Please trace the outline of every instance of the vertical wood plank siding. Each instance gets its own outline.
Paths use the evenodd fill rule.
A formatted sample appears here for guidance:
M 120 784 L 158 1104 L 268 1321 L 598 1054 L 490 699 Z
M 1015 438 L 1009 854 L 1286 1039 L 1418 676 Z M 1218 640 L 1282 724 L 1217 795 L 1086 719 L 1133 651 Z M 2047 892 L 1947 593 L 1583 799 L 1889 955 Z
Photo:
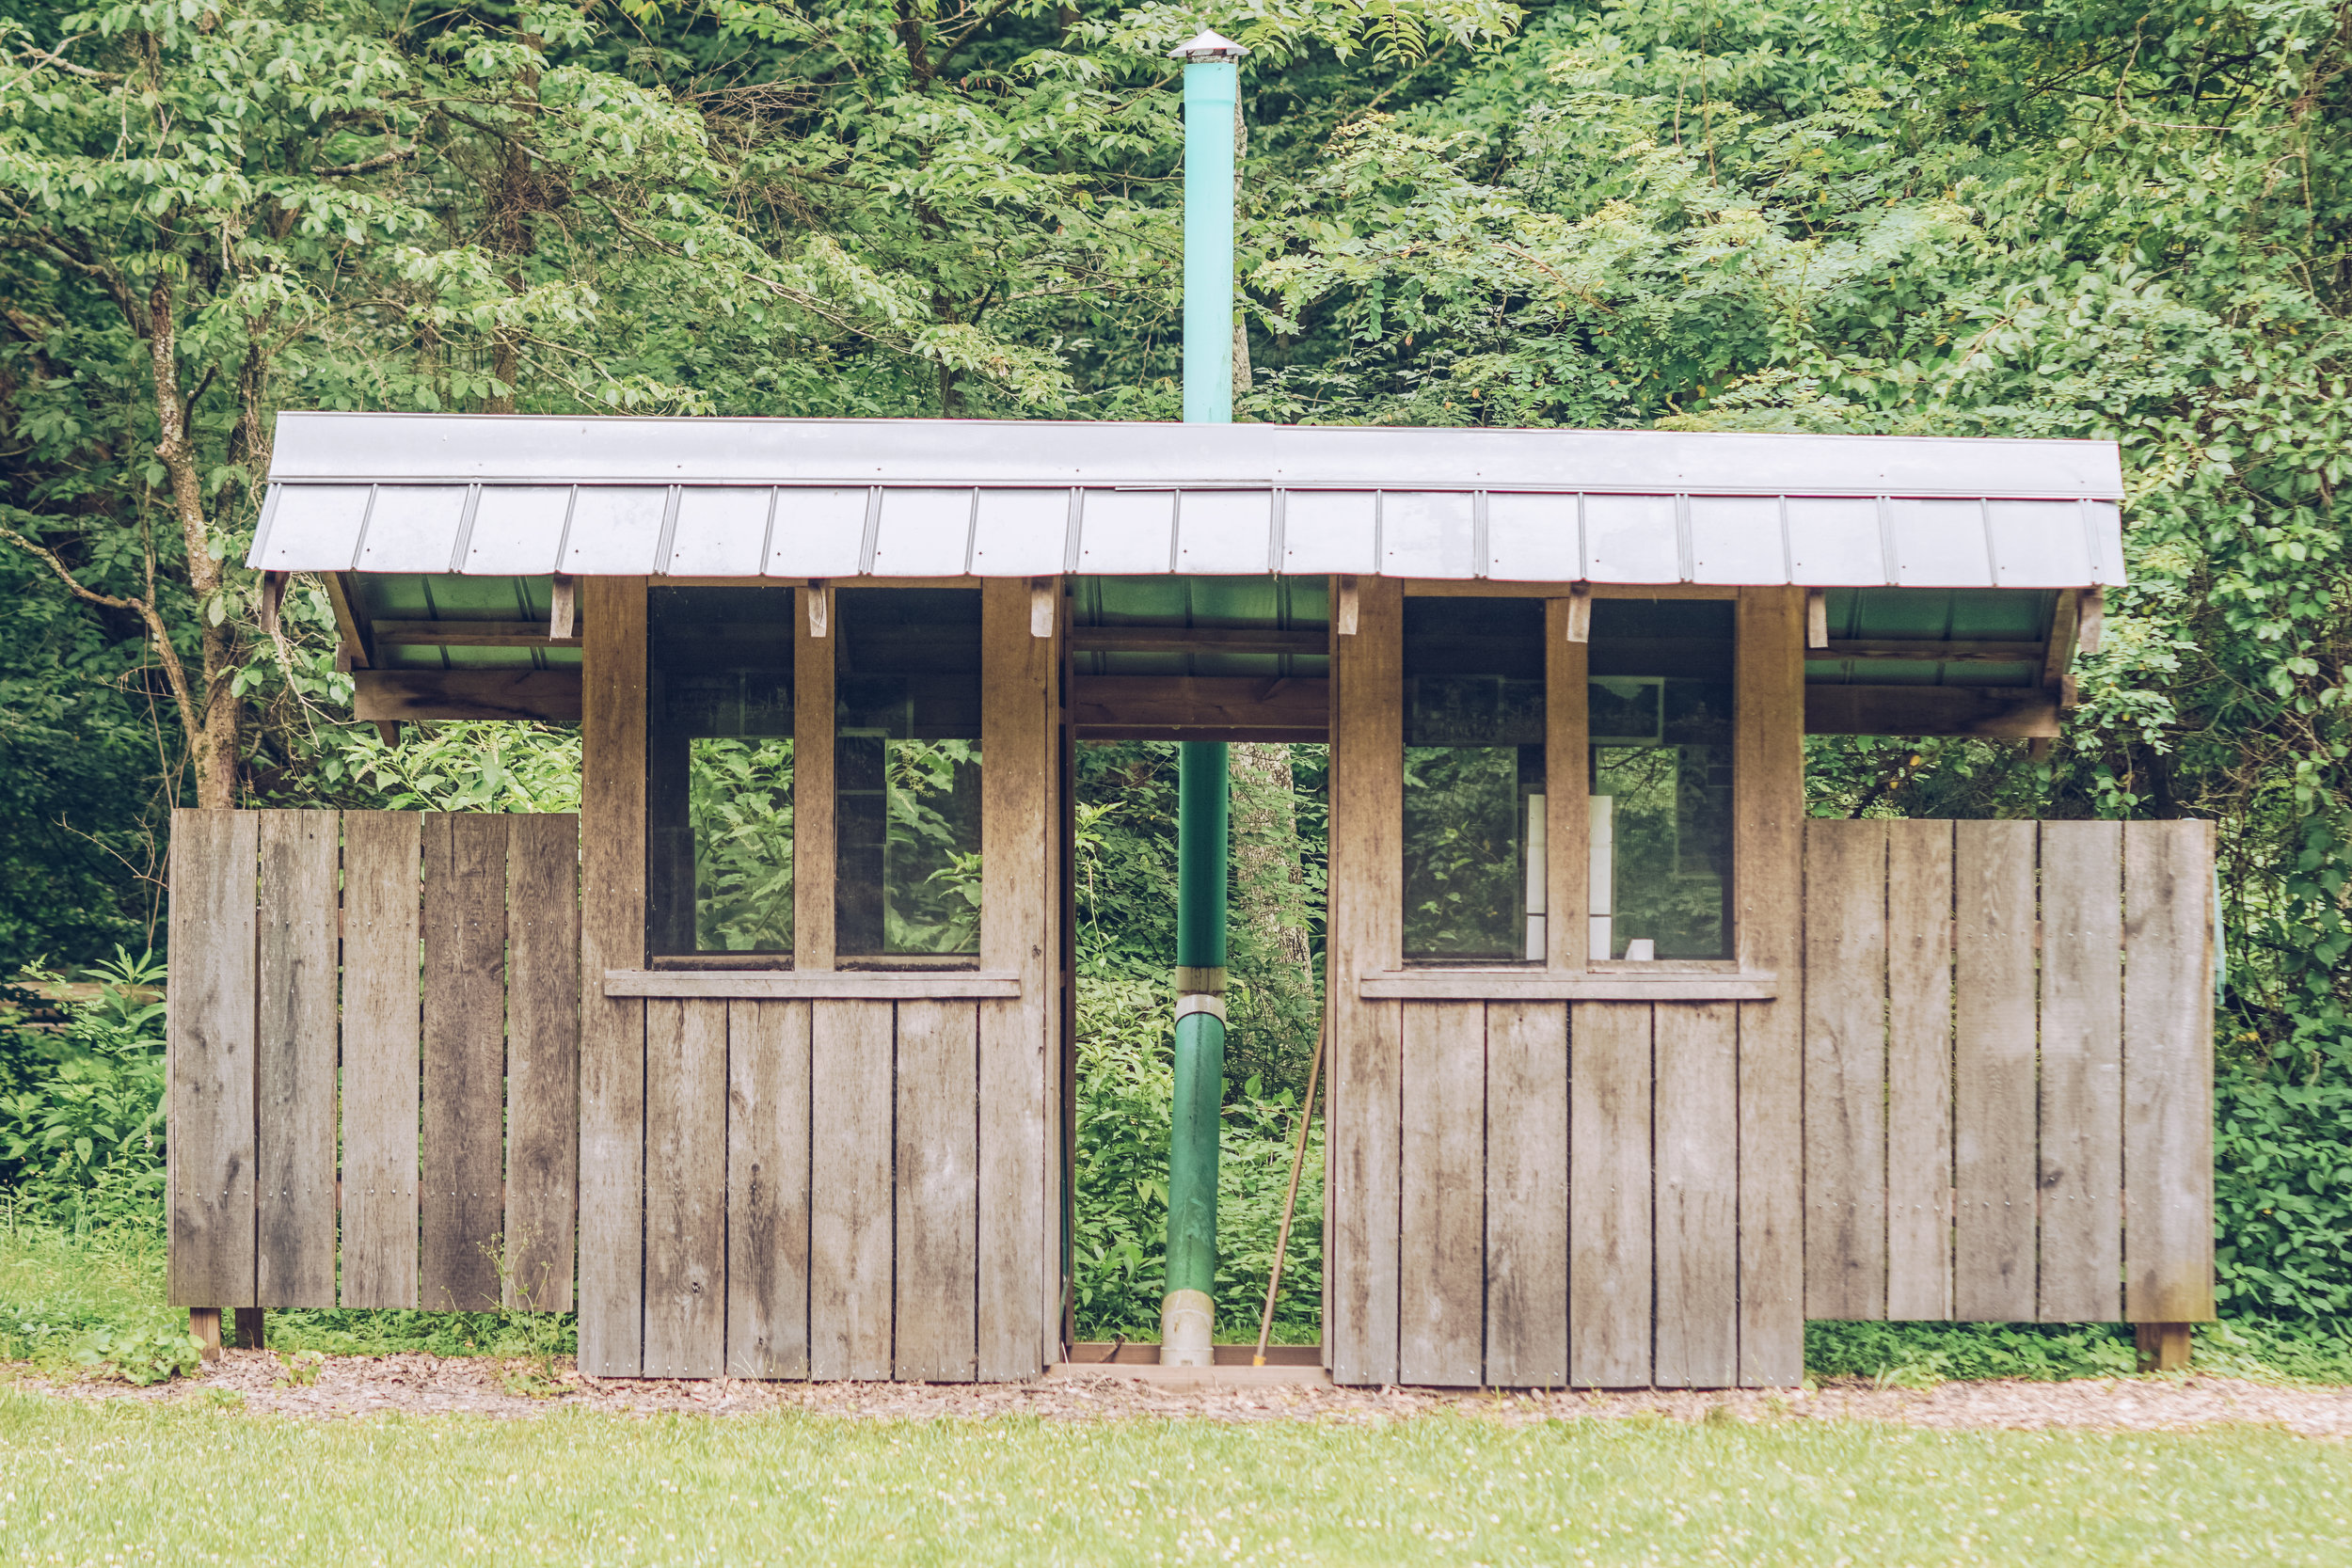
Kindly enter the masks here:
M 1406 1003 L 1401 1008 L 1402 1076 L 1399 1368 L 1401 1381 L 1422 1385 L 1477 1386 L 1482 1379 L 1485 1226 L 1484 1199 L 1486 1011 L 1481 1005 Z
M 1955 866 L 1956 1037 L 1954 1074 L 1956 1188 L 1955 1314 L 1962 1319 L 2013 1322 L 2035 1314 L 2035 1233 L 2036 879 L 2034 823 L 1964 820 L 1957 825 Z
M 1333 1377 L 1342 1384 L 1385 1384 L 1399 1377 L 1400 1004 L 1364 1001 L 1354 995 L 1352 980 L 1359 973 L 1395 969 L 1402 963 L 1402 592 L 1394 578 L 1359 582 L 1358 630 L 1333 639 L 1327 945 L 1334 983 L 1327 989 L 1333 1027 L 1327 1166 L 1332 1214 L 1326 1243 L 1331 1292 L 1324 1331 Z
M 1823 837 L 1808 856 L 1804 915 L 1806 962 L 1804 1011 L 1805 1029 L 1805 1138 L 1808 1156 L 1806 1314 L 1810 1317 L 1879 1317 L 1884 1307 L 1885 1164 L 1886 837 L 1883 823 L 1865 821 Z
M 552 1311 L 568 1310 L 572 1305 L 579 1091 L 579 823 L 576 815 L 516 816 L 509 821 L 507 1018 L 507 1164 L 504 1235 L 509 1262 L 502 1299 L 508 1307 Z
M 1567 1240 L 1568 1040 L 1566 1006 L 1557 1002 L 1486 1005 L 1486 1382 L 1503 1386 L 1560 1386 L 1567 1383 Z
M 257 821 L 252 814 L 181 810 L 172 817 L 170 940 L 174 976 L 167 995 L 170 1136 L 167 1142 L 169 1205 L 168 1294 L 173 1305 L 236 1306 L 255 1304 L 255 1037 Z
M 810 1161 L 809 1087 L 810 1005 L 804 1002 L 737 1002 L 729 1005 L 727 1151 L 727 1342 L 729 1376 L 753 1378 L 800 1378 L 808 1375 L 808 1276 Z
M 1889 1148 L 1899 1155 L 1887 1163 L 1887 1316 L 1896 1320 L 1945 1319 L 1950 1315 L 1952 1278 L 1950 1199 L 1952 1188 L 1950 1061 L 1952 979 L 1953 824 L 1934 821 L 1887 822 L 1887 1118 Z M 1813 823 L 1808 832 L 1834 835 L 1848 830 L 1836 823 Z
M 507 823 L 504 816 L 430 814 L 421 817 L 423 858 L 423 1041 L 421 1170 L 421 1304 L 433 1310 L 473 1311 L 494 1309 L 501 1303 L 500 1243 L 504 1222 L 503 1138 Z
M 2212 1319 L 2213 1151 L 2211 824 L 2196 821 L 2127 823 L 2123 831 L 2124 1047 L 2125 1318 L 2133 1322 L 2184 1322 Z
M 644 578 L 593 577 L 580 585 L 583 634 L 579 1159 L 579 1362 L 592 1375 L 634 1376 L 643 1370 L 644 1262 L 645 1003 L 604 996 L 601 981 L 606 970 L 641 968 L 644 957 L 647 602 Z
M 257 1002 L 258 1233 L 257 1304 L 265 1307 L 332 1304 L 335 1279 L 338 1069 L 338 921 L 339 819 L 333 811 L 286 811 L 259 814 L 260 886 L 275 894 L 260 900 Z
M 1654 1022 L 1655 1119 L 1656 1329 L 1654 1381 L 1661 1386 L 1726 1387 L 1739 1382 L 1738 1148 L 1724 1131 L 1737 1125 L 1738 1089 L 1735 1004 L 1658 1006 Z
M 417 1307 L 418 1297 L 421 874 L 421 817 L 412 814 L 346 813 L 343 818 L 343 1128 L 342 1305 L 351 1307 Z

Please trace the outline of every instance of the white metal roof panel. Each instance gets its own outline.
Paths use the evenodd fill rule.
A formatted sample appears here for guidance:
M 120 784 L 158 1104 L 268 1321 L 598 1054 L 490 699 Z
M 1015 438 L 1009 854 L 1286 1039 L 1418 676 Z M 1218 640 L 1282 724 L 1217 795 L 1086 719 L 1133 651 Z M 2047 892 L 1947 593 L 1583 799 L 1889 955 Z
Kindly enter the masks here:
M 2120 455 L 2109 442 L 1612 431 L 1411 429 L 930 420 L 803 420 L 291 414 L 280 416 L 269 501 L 250 562 L 262 569 L 781 578 L 1293 573 L 1656 583 L 2050 587 L 2122 581 Z

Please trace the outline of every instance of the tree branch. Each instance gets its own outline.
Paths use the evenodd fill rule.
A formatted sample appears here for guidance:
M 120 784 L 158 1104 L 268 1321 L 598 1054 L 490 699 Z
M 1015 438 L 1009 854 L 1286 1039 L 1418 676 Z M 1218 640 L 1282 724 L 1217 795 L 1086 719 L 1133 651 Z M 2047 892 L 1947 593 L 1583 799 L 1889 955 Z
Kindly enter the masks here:
M 417 156 L 420 150 L 419 147 L 413 146 L 394 149 L 369 158 L 341 166 L 318 169 L 312 172 L 323 177 L 348 177 L 363 175 L 390 166 Z

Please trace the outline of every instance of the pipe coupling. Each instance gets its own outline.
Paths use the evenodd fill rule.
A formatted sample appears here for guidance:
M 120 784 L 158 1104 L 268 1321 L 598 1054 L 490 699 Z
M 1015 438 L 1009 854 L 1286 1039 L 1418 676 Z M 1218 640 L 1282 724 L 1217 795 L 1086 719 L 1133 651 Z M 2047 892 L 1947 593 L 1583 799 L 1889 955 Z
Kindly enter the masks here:
M 1205 1368 L 1214 1366 L 1213 1330 L 1215 1308 L 1213 1297 L 1203 1291 L 1186 1289 L 1170 1291 L 1164 1297 L 1161 1324 L 1161 1366 Z

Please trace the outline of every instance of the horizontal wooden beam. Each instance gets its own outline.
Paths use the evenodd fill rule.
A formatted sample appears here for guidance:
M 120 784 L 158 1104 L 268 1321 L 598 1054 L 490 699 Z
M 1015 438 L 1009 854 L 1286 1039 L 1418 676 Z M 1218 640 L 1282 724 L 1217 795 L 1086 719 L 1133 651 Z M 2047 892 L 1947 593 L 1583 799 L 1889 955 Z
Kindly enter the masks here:
M 2005 738 L 2056 736 L 2060 723 L 2056 695 L 2040 689 L 1908 686 L 1808 685 L 1805 689 L 1805 729 L 1807 733 L 1906 736 L 1971 736 Z
M 464 670 L 355 670 L 354 715 L 360 721 L 497 720 L 578 721 L 581 715 L 581 675 L 579 670 L 515 670 L 471 669 Z
M 1072 626 L 1070 633 L 1071 647 L 1074 653 L 1200 652 L 1325 655 L 1329 651 L 1329 632 L 1317 628 L 1155 627 L 1146 626 Z
M 580 647 L 582 640 L 577 635 L 550 638 L 548 626 L 537 622 L 491 622 L 379 620 L 373 622 L 373 641 L 379 646 L 489 646 Z
M 1771 1001 L 1777 996 L 1776 974 L 1771 973 L 1722 974 L 1667 972 L 1655 975 L 1497 968 L 1490 970 L 1408 970 L 1359 974 L 1358 993 L 1362 1000 L 1484 1001 L 1586 1001 L 1677 1002 Z
M 606 970 L 602 992 L 609 998 L 681 998 L 870 1000 L 1019 998 L 1023 987 L 1019 974 L 967 971 L 906 972 L 836 971 L 783 971 Z
M 1073 721 L 1078 738 L 1200 739 L 1322 742 L 1328 735 L 1328 682 L 1321 678 L 1076 675 L 1072 682 Z

